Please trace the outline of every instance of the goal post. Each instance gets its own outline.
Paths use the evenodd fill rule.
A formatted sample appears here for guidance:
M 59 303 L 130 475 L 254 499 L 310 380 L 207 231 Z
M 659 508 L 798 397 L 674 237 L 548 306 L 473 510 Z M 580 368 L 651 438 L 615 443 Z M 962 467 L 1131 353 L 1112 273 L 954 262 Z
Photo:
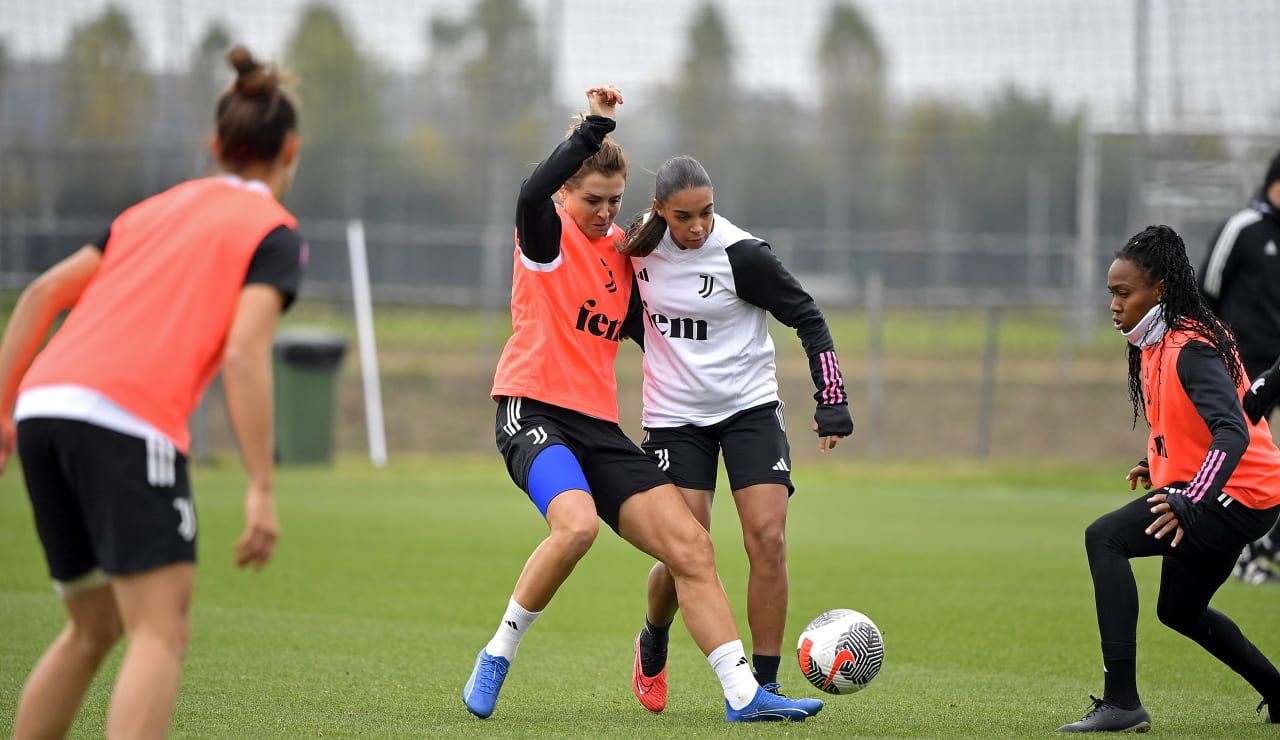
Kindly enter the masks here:
M 373 313 L 364 226 L 363 221 L 354 218 L 347 223 L 347 240 L 352 286 L 352 294 L 357 334 L 370 461 L 376 467 L 381 468 L 387 463 L 387 448 L 373 318 Z

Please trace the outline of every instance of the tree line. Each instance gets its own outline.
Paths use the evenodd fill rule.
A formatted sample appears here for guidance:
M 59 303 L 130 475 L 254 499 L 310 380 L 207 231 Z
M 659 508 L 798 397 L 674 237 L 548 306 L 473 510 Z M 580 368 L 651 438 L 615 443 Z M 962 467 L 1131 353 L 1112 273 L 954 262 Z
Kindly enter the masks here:
M 691 19 L 679 72 L 627 111 L 627 125 L 617 133 L 640 174 L 679 152 L 701 159 L 717 184 L 717 199 L 729 212 L 749 214 L 752 228 L 1069 234 L 1075 231 L 1077 155 L 1084 110 L 1058 110 L 1050 97 L 1009 86 L 987 100 L 894 100 L 886 81 L 891 60 L 866 17 L 850 1 L 832 0 L 816 46 L 820 85 L 812 101 L 755 92 L 738 77 L 735 59 L 749 51 L 749 40 L 733 37 L 719 4 L 706 0 Z M 421 34 L 428 53 L 422 69 L 391 73 L 361 49 L 340 12 L 321 0 L 301 10 L 279 61 L 295 75 L 303 109 L 304 149 L 299 179 L 286 204 L 303 219 L 353 216 L 404 223 L 475 224 L 508 222 L 515 187 L 570 122 L 551 95 L 553 70 L 534 15 L 520 0 L 477 0 L 464 14 L 431 16 Z M 0 215 L 108 218 L 131 203 L 209 167 L 202 148 L 212 126 L 212 102 L 230 77 L 222 58 L 234 41 L 226 26 L 215 21 L 201 36 L 184 70 L 148 71 L 142 42 L 129 15 L 110 7 L 73 31 L 60 58 L 47 68 L 10 57 L 0 38 L 0 107 L 0 120 L 48 120 L 48 125 L 0 129 Z M 1100 226 L 1104 233 L 1126 233 L 1131 193 L 1129 142 L 1121 138 L 1104 142 Z M 648 202 L 649 183 L 633 175 L 625 216 Z M 46 87 L 16 84 L 22 75 L 44 74 Z M 1208 138 L 1192 145 L 1212 150 L 1222 143 Z

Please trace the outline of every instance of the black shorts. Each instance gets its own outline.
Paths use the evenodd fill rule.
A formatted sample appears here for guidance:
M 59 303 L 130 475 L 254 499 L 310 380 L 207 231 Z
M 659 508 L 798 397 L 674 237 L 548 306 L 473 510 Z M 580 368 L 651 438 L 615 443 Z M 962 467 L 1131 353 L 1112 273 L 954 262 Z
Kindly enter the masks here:
M 529 492 L 529 472 L 535 458 L 547 447 L 558 444 L 567 447 L 577 460 L 589 485 L 599 517 L 617 533 L 621 504 L 631 496 L 671 482 L 651 459 L 625 435 L 618 424 L 527 398 L 499 397 L 496 420 L 496 441 L 512 480 L 525 492 Z
M 180 562 L 196 562 L 196 521 L 188 474 L 187 459 L 166 440 L 135 437 L 81 421 L 52 418 L 28 418 L 18 423 L 18 450 L 38 532 L 52 578 L 59 583 L 67 583 L 99 569 L 113 575 L 133 574 Z
M 1184 536 L 1176 548 L 1171 547 L 1172 535 L 1157 540 L 1145 531 L 1156 518 L 1147 499 L 1153 494 L 1171 489 L 1185 489 L 1187 484 L 1179 482 L 1145 492 L 1125 505 L 1097 519 L 1090 527 L 1096 533 L 1111 537 L 1122 543 L 1127 558 L 1161 556 L 1177 560 L 1186 560 L 1207 571 L 1217 570 L 1224 579 L 1230 572 L 1243 546 L 1262 537 L 1276 524 L 1280 506 L 1263 509 L 1252 509 L 1222 493 L 1213 498 L 1206 497 L 1198 503 L 1189 505 L 1187 511 L 1192 521 L 1180 521 Z
M 1238 556 L 1244 545 L 1259 539 L 1269 532 L 1276 523 L 1280 506 L 1263 509 L 1252 509 L 1233 499 L 1224 492 L 1220 492 L 1213 500 L 1206 495 L 1199 503 L 1189 505 L 1188 511 L 1195 513 L 1191 522 L 1181 522 L 1185 536 L 1177 549 L 1185 555 L 1199 556 L 1203 553 L 1224 553 L 1228 556 Z M 1185 490 L 1188 486 L 1179 482 L 1166 487 Z
M 657 460 L 661 469 L 679 486 L 687 489 L 713 491 L 716 485 L 718 458 L 722 452 L 731 489 L 736 491 L 751 485 L 770 483 L 785 485 L 789 494 L 794 492 L 790 474 L 790 452 L 785 427 L 783 402 L 775 401 L 739 412 L 717 423 L 707 426 L 686 425 L 668 428 L 647 428 L 642 448 Z

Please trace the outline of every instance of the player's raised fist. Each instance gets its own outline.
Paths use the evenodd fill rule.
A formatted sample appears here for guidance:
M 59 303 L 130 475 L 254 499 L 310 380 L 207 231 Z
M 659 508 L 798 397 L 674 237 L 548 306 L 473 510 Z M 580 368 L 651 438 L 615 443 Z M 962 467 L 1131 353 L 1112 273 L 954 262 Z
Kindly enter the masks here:
M 589 88 L 586 92 L 588 100 L 590 114 L 612 118 L 616 117 L 616 106 L 624 102 L 621 93 L 615 85 L 607 85 Z

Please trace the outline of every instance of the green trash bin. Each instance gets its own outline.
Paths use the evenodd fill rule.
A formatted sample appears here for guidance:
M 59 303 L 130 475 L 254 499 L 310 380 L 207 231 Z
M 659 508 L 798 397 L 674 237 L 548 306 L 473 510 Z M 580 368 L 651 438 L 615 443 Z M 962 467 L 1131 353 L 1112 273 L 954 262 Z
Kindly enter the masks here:
M 275 412 L 274 439 L 277 463 L 329 463 L 332 459 L 334 429 L 334 411 L 338 373 L 347 345 L 344 336 L 326 330 L 301 328 L 278 332 L 273 344 L 274 406 Z

